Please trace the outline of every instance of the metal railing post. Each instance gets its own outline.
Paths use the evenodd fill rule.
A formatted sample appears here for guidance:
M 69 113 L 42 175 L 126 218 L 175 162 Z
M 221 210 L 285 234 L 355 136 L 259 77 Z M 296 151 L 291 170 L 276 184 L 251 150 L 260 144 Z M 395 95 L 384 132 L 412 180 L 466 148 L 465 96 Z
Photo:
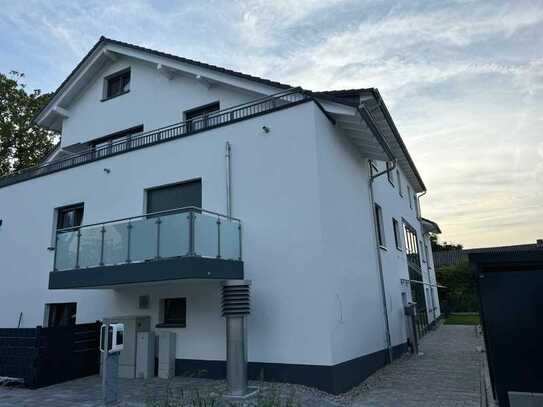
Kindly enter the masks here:
M 238 228 L 239 234 L 238 232 L 239 242 L 239 259 L 241 262 L 242 258 L 242 236 L 241 223 L 238 223 Z
M 221 220 L 218 216 L 217 221 L 217 243 L 218 241 L 217 248 L 217 258 L 221 258 Z
M 76 263 L 75 268 L 79 268 L 80 267 L 79 265 L 80 247 L 80 241 L 81 233 L 79 229 L 78 228 L 77 235 L 77 240 L 76 257 Z
M 106 226 L 102 225 L 101 232 L 101 239 L 100 258 L 100 266 L 103 266 L 104 264 L 104 248 L 105 232 L 105 227 Z
M 58 271 L 57 264 L 57 259 L 58 241 L 58 232 L 55 232 L 55 243 L 54 250 L 53 269 L 54 271 Z
M 130 263 L 131 261 L 131 253 L 130 249 L 131 241 L 131 231 L 133 227 L 131 223 L 131 220 L 129 220 L 127 226 L 127 261 L 125 262 Z
M 156 219 L 157 229 L 157 235 L 156 254 L 156 258 L 159 259 L 160 257 L 160 226 L 162 222 L 160 217 Z
M 193 256 L 195 255 L 194 248 L 195 247 L 194 242 L 194 213 L 191 211 L 188 216 L 189 222 L 189 250 L 187 255 L 189 256 Z

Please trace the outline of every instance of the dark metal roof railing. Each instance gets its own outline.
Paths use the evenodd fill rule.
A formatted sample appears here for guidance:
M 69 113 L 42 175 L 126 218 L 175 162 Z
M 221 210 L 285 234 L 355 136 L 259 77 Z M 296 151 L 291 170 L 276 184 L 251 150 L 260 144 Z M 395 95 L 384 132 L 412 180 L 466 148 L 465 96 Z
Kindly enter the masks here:
M 195 119 L 184 121 L 160 128 L 145 132 L 139 135 L 130 137 L 99 148 L 92 148 L 64 159 L 20 170 L 0 179 L 0 187 L 9 185 L 102 159 L 126 152 L 179 138 L 251 118 L 263 114 L 304 102 L 313 98 L 298 87 L 289 89 L 275 94 L 232 107 Z

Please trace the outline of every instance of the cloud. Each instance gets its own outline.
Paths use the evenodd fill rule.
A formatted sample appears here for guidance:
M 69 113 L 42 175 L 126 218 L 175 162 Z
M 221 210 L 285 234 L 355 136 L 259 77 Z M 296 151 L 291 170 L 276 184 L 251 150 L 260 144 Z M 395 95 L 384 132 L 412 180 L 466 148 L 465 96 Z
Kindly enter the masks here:
M 535 240 L 543 229 L 543 118 L 543 41 L 543 1 L 434 1 L 422 2 L 282 0 L 191 1 L 179 2 L 136 0 L 74 2 L 65 0 L 8 2 L 0 10 L 1 53 L 0 72 L 15 69 L 26 72 L 31 87 L 54 90 L 97 40 L 103 35 L 315 90 L 363 87 L 378 87 L 429 189 L 423 200 L 425 215 L 438 221 L 444 231 L 444 239 L 457 241 L 469 246 L 516 243 Z

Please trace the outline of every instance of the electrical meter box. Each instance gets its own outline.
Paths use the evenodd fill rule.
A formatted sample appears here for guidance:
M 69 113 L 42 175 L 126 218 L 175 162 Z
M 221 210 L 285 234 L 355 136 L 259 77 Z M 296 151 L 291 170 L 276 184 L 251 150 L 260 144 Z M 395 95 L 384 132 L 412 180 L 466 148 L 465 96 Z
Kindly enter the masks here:
M 115 324 L 104 324 L 101 326 L 100 337 L 100 351 L 110 353 L 115 353 L 119 352 L 123 350 L 124 338 L 124 324 L 120 323 Z M 107 338 L 107 344 L 105 343 Z
M 113 325 L 118 324 L 124 324 L 123 341 L 123 349 L 119 356 L 119 378 L 137 378 L 136 366 L 138 364 L 136 363 L 138 352 L 147 350 L 138 344 L 138 333 L 145 332 L 150 332 L 150 317 L 146 316 L 118 316 L 116 317 L 104 318 L 103 322 Z M 154 353 L 147 352 L 148 357 L 152 357 L 154 362 Z

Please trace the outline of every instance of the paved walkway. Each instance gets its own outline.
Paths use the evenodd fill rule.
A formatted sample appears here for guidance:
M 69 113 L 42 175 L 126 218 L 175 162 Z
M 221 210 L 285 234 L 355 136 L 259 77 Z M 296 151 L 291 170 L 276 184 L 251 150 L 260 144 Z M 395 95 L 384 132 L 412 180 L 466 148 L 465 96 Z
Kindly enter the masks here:
M 445 325 L 428 334 L 422 341 L 423 356 L 406 356 L 381 370 L 369 378 L 366 382 L 344 395 L 335 396 L 302 386 L 283 384 L 276 385 L 265 384 L 261 394 L 277 393 L 285 397 L 294 392 L 302 407 L 322 406 L 383 407 L 427 407 L 479 406 L 479 368 L 480 355 L 475 349 L 480 343 L 480 339 L 476 336 L 474 327 Z M 35 390 L 20 388 L 0 387 L 0 407 L 16 406 L 65 407 L 71 406 L 94 407 L 102 406 L 100 379 L 97 375 Z M 167 394 L 169 385 L 177 392 L 179 388 L 190 389 L 198 388 L 218 396 L 227 389 L 224 381 L 177 377 L 170 382 L 158 379 L 147 381 L 141 379 L 121 380 L 121 393 L 125 397 L 122 406 L 142 406 L 156 395 Z M 254 401 L 248 405 L 279 405 Z M 263 383 L 251 383 L 256 386 Z M 153 403 L 146 405 L 159 405 Z M 216 406 L 227 404 L 221 403 Z
M 478 407 L 480 403 L 480 366 L 481 354 L 476 351 L 476 347 L 481 345 L 481 339 L 476 334 L 475 327 L 458 325 L 444 325 L 426 335 L 423 339 L 421 349 L 425 355 L 416 357 L 406 357 L 386 367 L 368 379 L 360 388 L 353 391 L 353 407 L 451 407 L 455 406 Z M 361 392 L 356 394 L 357 390 Z

